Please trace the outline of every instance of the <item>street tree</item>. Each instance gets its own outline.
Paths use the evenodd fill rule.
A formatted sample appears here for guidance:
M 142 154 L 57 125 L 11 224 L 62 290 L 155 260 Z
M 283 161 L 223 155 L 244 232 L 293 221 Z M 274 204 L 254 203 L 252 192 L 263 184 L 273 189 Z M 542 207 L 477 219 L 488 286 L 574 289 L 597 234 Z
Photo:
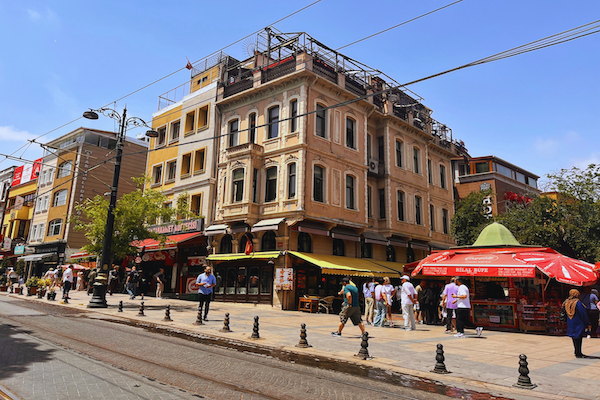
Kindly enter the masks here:
M 170 221 L 176 218 L 184 219 L 192 214 L 179 206 L 187 203 L 183 201 L 176 201 L 176 207 L 163 207 L 168 200 L 164 194 L 158 191 L 144 186 L 147 178 L 132 178 L 136 185 L 137 189 L 122 196 L 117 202 L 114 211 L 115 218 L 111 252 L 113 259 L 119 259 L 136 253 L 138 249 L 130 243 L 150 238 L 164 242 L 166 237 L 147 228 L 154 224 L 158 221 Z M 81 216 L 74 216 L 71 220 L 75 229 L 84 231 L 89 244 L 83 246 L 83 250 L 91 254 L 101 255 L 102 250 L 109 203 L 108 199 L 99 195 L 91 199 L 87 199 L 75 205 L 75 209 Z
M 483 201 L 489 195 L 493 196 L 492 189 L 469 193 L 464 199 L 457 201 L 455 213 L 451 221 L 451 234 L 459 246 L 470 245 L 474 243 L 484 227 L 493 221 L 493 219 L 488 219 L 485 214 Z

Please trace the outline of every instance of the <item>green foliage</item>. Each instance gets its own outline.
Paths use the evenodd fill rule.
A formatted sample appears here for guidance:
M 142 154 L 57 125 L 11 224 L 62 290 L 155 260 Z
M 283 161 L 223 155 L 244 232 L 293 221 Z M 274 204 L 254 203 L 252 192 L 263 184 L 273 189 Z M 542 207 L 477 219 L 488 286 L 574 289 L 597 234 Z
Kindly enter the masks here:
M 37 277 L 32 276 L 25 282 L 25 286 L 28 287 L 37 287 L 41 286 L 42 283 L 43 285 L 43 279 L 41 279 Z
M 147 229 L 148 225 L 155 224 L 157 220 L 170 221 L 177 215 L 187 215 L 190 211 L 177 208 L 166 208 L 162 206 L 169 199 L 160 192 L 150 188 L 142 189 L 147 178 L 132 178 L 138 189 L 124 195 L 118 200 L 114 211 L 115 219 L 111 252 L 114 258 L 122 258 L 128 255 L 135 254 L 138 250 L 130 244 L 136 240 L 142 240 L 150 238 L 164 241 L 166 237 Z M 74 217 L 71 221 L 74 225 L 76 230 L 83 230 L 90 243 L 82 248 L 88 253 L 101 255 L 104 235 L 108 212 L 109 200 L 101 196 L 97 196 L 92 199 L 87 199 L 83 202 L 75 205 L 76 210 L 81 212 L 84 218 Z
M 25 272 L 26 264 L 24 260 L 18 260 L 16 265 L 15 272 L 20 276 L 24 276 L 25 274 Z
M 469 193 L 465 198 L 457 202 L 456 210 L 451 222 L 451 234 L 459 246 L 472 245 L 476 240 L 483 228 L 493 221 L 493 219 L 487 219 L 484 214 L 483 201 L 486 196 L 493 195 L 492 190 L 487 190 Z

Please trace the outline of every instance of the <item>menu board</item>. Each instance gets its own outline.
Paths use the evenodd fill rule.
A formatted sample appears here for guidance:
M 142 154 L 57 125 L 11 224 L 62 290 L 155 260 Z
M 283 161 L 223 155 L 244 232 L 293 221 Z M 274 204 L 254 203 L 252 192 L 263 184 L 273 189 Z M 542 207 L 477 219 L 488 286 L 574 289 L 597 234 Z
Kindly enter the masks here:
M 294 276 L 293 272 L 293 268 L 275 268 L 275 290 L 293 290 Z

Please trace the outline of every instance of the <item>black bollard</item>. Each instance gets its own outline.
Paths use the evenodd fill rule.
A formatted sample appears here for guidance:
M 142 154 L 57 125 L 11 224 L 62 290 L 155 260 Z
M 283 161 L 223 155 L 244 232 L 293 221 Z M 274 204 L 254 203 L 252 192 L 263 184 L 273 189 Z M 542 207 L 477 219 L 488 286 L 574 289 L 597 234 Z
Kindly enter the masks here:
M 42 299 L 43 297 L 43 292 L 40 290 L 38 290 L 37 295 L 38 299 Z
M 118 312 L 123 312 L 123 301 L 119 301 L 118 308 Z
M 434 369 L 429 372 L 432 372 L 442 374 L 446 374 L 450 373 L 446 368 L 445 364 L 444 363 L 445 360 L 443 346 L 442 344 L 437 344 L 436 355 L 436 363 Z
M 254 319 L 253 332 L 251 336 L 251 339 L 258 339 L 260 338 L 259 333 L 259 317 L 255 315 Z
M 369 338 L 368 332 L 364 332 L 362 336 L 361 347 L 360 351 L 359 352 L 355 357 L 357 357 L 361 359 L 366 360 L 371 358 L 368 352 L 368 336 Z
M 12 284 L 10 286 L 9 293 L 12 294 L 14 293 L 14 288 Z
M 308 344 L 306 337 L 307 336 L 306 331 L 306 324 L 302 323 L 301 325 L 300 336 L 300 340 L 296 347 L 303 348 L 305 348 L 312 347 L 312 346 Z
M 171 317 L 170 316 L 170 305 L 167 305 L 165 310 L 165 314 L 164 321 L 172 321 Z
M 145 316 L 144 311 L 144 302 L 141 302 L 140 308 L 139 309 L 139 313 L 136 315 L 141 316 Z
M 526 354 L 521 354 L 519 357 L 520 361 L 519 362 L 519 371 L 520 375 L 516 384 L 513 384 L 513 387 L 516 387 L 526 389 L 533 389 L 538 386 L 532 383 L 529 376 L 529 372 L 527 358 Z
M 230 314 L 228 313 L 225 314 L 224 324 L 223 328 L 219 331 L 222 332 L 231 332 L 230 327 Z
M 202 310 L 199 306 L 198 309 L 197 317 L 196 322 L 195 320 L 194 325 L 203 325 L 202 318 Z

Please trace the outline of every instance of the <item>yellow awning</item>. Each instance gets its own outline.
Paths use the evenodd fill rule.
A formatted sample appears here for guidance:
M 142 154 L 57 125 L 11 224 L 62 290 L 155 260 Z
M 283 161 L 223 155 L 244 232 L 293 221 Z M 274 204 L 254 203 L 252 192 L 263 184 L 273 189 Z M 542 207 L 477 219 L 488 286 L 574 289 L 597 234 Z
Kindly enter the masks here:
M 267 252 L 255 252 L 248 255 L 244 253 L 224 254 L 213 254 L 206 257 L 207 260 L 214 261 L 228 261 L 241 260 L 262 259 L 266 259 L 277 258 L 281 255 L 279 251 L 271 251 Z
M 296 251 L 289 251 L 290 254 L 304 260 L 321 268 L 323 274 L 336 275 L 345 275 L 366 277 L 379 276 L 377 277 L 394 276 L 401 272 L 376 263 L 384 263 L 377 261 L 374 262 L 366 259 L 361 259 L 349 257 L 328 255 L 294 252 Z M 388 263 L 391 264 L 398 264 L 396 263 Z
M 396 272 L 401 275 L 404 273 L 404 264 L 396 262 L 386 261 L 372 260 L 368 260 L 371 262 L 375 264 L 383 266 Z

